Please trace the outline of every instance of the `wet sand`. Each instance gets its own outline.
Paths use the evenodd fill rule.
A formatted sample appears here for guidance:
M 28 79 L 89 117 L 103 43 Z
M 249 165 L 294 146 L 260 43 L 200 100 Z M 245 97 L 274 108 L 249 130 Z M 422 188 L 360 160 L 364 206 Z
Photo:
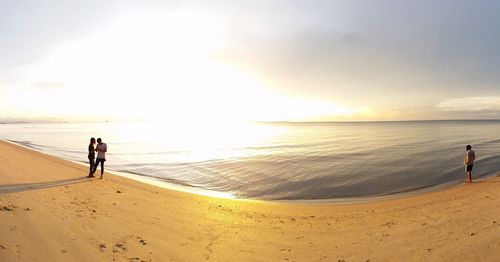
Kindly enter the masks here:
M 243 261 L 498 261 L 500 254 L 500 176 L 435 192 L 375 202 L 344 205 L 334 204 L 309 204 L 223 199 L 164 189 L 106 173 L 103 180 L 85 178 L 88 172 L 86 167 L 1 141 L 0 143 L 0 261 Z

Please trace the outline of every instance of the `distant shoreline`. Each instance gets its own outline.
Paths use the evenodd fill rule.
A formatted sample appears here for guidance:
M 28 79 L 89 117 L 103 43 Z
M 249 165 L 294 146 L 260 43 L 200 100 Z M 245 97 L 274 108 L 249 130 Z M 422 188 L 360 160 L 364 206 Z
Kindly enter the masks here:
M 245 122 L 250 123 L 273 124 L 316 124 L 339 123 L 402 123 L 407 122 L 411 123 L 420 122 L 463 122 L 478 121 L 476 122 L 485 121 L 483 122 L 492 121 L 490 122 L 500 121 L 500 119 L 415 119 L 413 120 L 366 120 L 344 121 L 341 120 L 337 121 L 227 121 L 230 122 Z M 16 121 L 0 120 L 0 124 L 50 124 L 52 123 L 57 124 L 66 123 L 70 124 L 77 123 L 114 123 L 141 122 L 145 122 L 149 123 L 154 122 L 163 123 L 161 122 L 173 123 L 177 122 L 182 123 L 186 122 L 188 123 L 207 122 L 211 121 L 189 120 L 185 120 L 181 121 L 177 120 L 123 120 L 83 121 L 59 120 L 22 120 Z M 217 122 L 227 122 L 225 121 L 214 121 Z

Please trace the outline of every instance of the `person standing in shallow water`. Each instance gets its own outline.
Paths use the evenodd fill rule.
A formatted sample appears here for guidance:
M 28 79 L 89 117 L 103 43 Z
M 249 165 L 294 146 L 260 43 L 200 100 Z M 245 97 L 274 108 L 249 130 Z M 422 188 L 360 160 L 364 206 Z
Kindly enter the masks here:
M 464 163 L 466 171 L 467 179 L 466 181 L 470 183 L 472 182 L 472 171 L 475 158 L 475 152 L 472 150 L 470 145 L 466 145 L 466 150 L 464 158 Z
M 89 173 L 88 177 L 93 177 L 92 172 L 94 166 L 95 160 L 96 142 L 95 138 L 93 136 L 90 140 L 90 143 L 88 147 L 88 156 L 90 168 L 89 169 Z
M 106 161 L 105 156 L 106 151 L 107 153 L 107 145 L 104 143 L 103 143 L 101 138 L 98 138 L 97 141 L 96 151 L 98 152 L 97 155 L 96 161 L 92 170 L 91 175 L 92 177 L 95 172 L 100 162 L 101 166 L 101 174 L 100 179 L 104 178 L 103 177 L 104 169 L 104 162 Z

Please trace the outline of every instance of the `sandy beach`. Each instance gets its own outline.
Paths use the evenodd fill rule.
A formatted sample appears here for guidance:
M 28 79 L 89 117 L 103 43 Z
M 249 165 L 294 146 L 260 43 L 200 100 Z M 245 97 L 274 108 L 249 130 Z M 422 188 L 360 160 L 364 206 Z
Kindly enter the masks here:
M 452 187 L 440 191 L 376 202 L 355 204 L 304 204 L 216 198 L 163 189 L 106 173 L 103 180 L 85 178 L 88 172 L 86 167 L 1 141 L 0 143 L 0 261 L 305 261 L 498 261 L 500 254 L 500 177 Z

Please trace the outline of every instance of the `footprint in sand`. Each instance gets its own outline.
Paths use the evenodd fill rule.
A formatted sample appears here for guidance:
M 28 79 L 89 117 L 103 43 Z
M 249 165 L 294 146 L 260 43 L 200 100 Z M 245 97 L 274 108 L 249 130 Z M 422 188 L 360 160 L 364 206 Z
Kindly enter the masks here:
M 205 260 L 209 260 L 212 254 L 212 251 L 213 253 L 211 246 L 212 248 L 212 243 L 209 243 L 205 248 L 209 253 L 208 252 L 205 256 Z
M 118 253 L 122 254 L 122 253 L 127 251 L 128 250 L 126 246 L 124 244 L 118 243 L 116 244 L 115 245 L 113 249 L 113 253 Z
M 15 211 L 16 208 L 17 210 L 17 206 L 13 205 L 6 205 L 8 206 L 4 206 L 0 208 L 0 211 L 5 211 L 10 212 Z
M 20 259 L 22 256 L 22 250 L 20 245 L 16 245 L 14 248 L 14 251 L 15 255 L 19 257 Z
M 104 243 L 100 243 L 102 244 L 99 244 L 99 250 L 102 252 L 104 252 L 107 247 Z
M 140 239 L 139 243 L 143 245 L 147 245 L 146 241 L 142 239 Z

